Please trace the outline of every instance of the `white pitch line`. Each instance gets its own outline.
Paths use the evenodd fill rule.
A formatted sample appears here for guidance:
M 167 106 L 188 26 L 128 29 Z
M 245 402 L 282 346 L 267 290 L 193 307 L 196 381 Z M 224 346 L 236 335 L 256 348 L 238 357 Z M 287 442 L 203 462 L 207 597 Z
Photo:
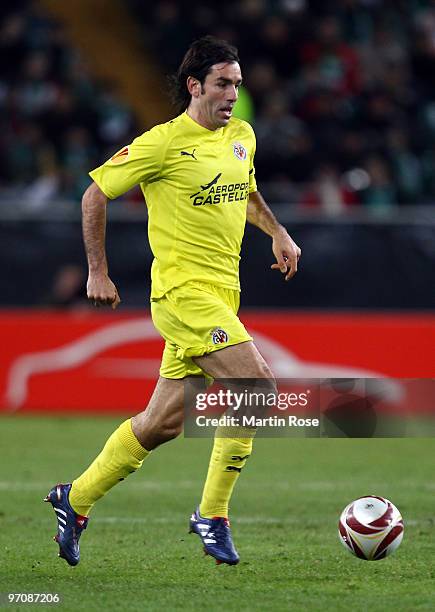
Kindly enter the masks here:
M 123 483 L 122 488 L 124 489 L 147 490 L 161 490 L 177 488 L 182 489 L 197 487 L 200 482 L 190 481 L 156 481 L 146 480 L 142 482 L 135 482 Z M 30 482 L 14 481 L 0 481 L 0 491 L 18 492 L 23 491 L 41 491 L 43 492 L 51 488 L 53 482 L 43 481 L 45 482 L 34 481 Z
M 232 525 L 253 525 L 257 524 L 266 525 L 298 525 L 303 528 L 304 527 L 308 529 L 312 526 L 317 526 L 321 525 L 326 526 L 331 525 L 331 521 L 325 520 L 321 521 L 311 519 L 305 522 L 295 517 L 289 517 L 279 518 L 260 516 L 238 516 L 232 520 Z M 128 517 L 124 516 L 120 517 L 116 516 L 100 517 L 92 516 L 92 524 L 115 524 L 119 523 L 130 524 L 156 524 L 183 525 L 188 517 L 188 513 L 175 516 L 173 515 L 161 517 Z M 430 519 L 417 520 L 413 519 L 405 519 L 405 526 L 424 526 L 429 524 Z M 43 522 L 47 523 L 48 519 Z
M 179 524 L 186 520 L 186 514 L 176 516 L 172 515 L 170 516 L 149 518 L 147 517 L 118 517 L 114 516 L 104 517 L 97 517 L 94 519 L 95 523 L 99 523 L 114 524 L 119 522 L 126 523 L 139 523 L 170 524 Z M 287 517 L 283 519 L 268 517 L 239 517 L 234 521 L 239 524 L 285 524 L 293 524 L 297 522 L 296 518 Z
M 256 480 L 254 484 L 247 482 L 240 482 L 239 488 L 247 490 L 252 489 L 253 486 L 258 489 L 275 489 L 287 491 L 301 490 L 310 491 L 342 491 L 355 488 L 355 480 L 343 481 L 311 481 L 294 483 L 290 481 L 277 481 L 273 482 Z M 122 483 L 122 490 L 131 489 L 137 491 L 163 491 L 173 489 L 194 489 L 201 485 L 203 481 L 185 480 L 176 481 L 160 480 L 145 480 L 136 481 L 129 481 Z M 0 491 L 18 492 L 23 491 L 40 491 L 44 492 L 50 488 L 53 483 L 48 481 L 0 481 Z M 435 490 L 435 482 L 428 482 L 422 485 L 418 483 L 409 481 L 399 483 L 408 489 L 421 490 L 427 490 L 431 491 Z M 373 491 L 385 489 L 385 482 L 363 484 L 360 488 L 368 488 Z

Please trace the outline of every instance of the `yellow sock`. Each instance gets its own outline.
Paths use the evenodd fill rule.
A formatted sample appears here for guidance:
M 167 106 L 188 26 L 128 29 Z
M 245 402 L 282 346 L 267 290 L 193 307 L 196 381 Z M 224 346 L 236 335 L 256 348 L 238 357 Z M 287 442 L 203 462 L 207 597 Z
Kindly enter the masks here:
M 242 469 L 251 453 L 254 433 L 248 438 L 232 438 L 218 437 L 223 434 L 221 428 L 217 429 L 212 452 L 207 476 L 200 505 L 200 515 L 206 518 L 211 518 L 215 516 L 228 517 L 228 508 L 229 502 L 233 489 Z M 244 433 L 249 435 L 248 431 Z
M 117 483 L 139 468 L 149 452 L 141 446 L 132 430 L 131 419 L 128 419 L 110 436 L 101 452 L 83 474 L 73 481 L 69 497 L 70 503 L 75 512 L 86 517 L 96 501 L 104 495 Z

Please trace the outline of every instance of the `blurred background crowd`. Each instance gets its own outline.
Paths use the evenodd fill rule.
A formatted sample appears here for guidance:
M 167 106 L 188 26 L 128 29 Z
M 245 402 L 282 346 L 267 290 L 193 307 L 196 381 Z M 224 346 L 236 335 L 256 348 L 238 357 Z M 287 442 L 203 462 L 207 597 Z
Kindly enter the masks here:
M 13 7 L 1 5 L 2 21 L 0 28 L 0 99 L 1 113 L 0 136 L 0 153 L 4 161 L 0 168 L 0 193 L 2 198 L 20 197 L 30 200 L 33 208 L 57 198 L 79 199 L 90 182 L 87 173 L 115 149 L 119 142 L 129 140 L 138 129 L 131 111 L 116 94 L 114 84 L 101 82 L 90 74 L 88 65 L 79 50 L 72 46 L 61 23 L 54 20 L 38 4 L 17 1 Z
M 208 33 L 230 40 L 239 48 L 244 79 L 237 114 L 252 122 L 258 138 L 256 164 L 259 183 L 270 199 L 304 207 L 319 207 L 332 214 L 349 206 L 362 205 L 383 209 L 396 206 L 432 203 L 435 197 L 434 163 L 435 159 L 435 0 L 244 0 L 216 3 L 164 0 L 150 4 L 141 0 L 129 0 L 124 4 L 140 28 L 142 45 L 162 76 L 175 71 L 191 40 Z M 17 196 L 30 201 L 32 207 L 44 206 L 57 199 L 79 199 L 89 182 L 87 172 L 149 126 L 143 126 L 117 90 L 117 84 L 94 76 L 82 51 L 72 44 L 64 25 L 52 17 L 41 4 L 20 0 L 1 7 L 0 44 L 0 96 L 1 118 L 0 141 L 0 202 Z
M 144 24 L 144 38 L 153 42 L 153 47 L 167 67 L 174 70 L 189 41 L 206 32 L 225 38 L 238 46 L 243 64 L 246 90 L 252 104 L 250 119 L 255 126 L 258 142 L 256 162 L 259 181 L 272 181 L 280 190 L 271 197 L 313 206 L 323 203 L 331 208 L 358 203 L 381 206 L 432 201 L 435 193 L 434 172 L 435 88 L 432 76 L 435 69 L 435 2 L 431 0 L 247 0 L 210 7 L 198 1 L 189 2 L 189 10 L 181 2 L 163 1 L 150 13 L 139 0 L 131 0 Z
M 242 306 L 284 308 L 432 308 L 435 304 L 433 289 L 435 172 L 435 0 L 245 0 L 213 2 L 201 0 L 75 0 L 69 3 L 56 0 L 17 0 L 0 8 L 0 260 L 7 262 L 0 268 L 0 305 L 76 306 L 85 302 L 86 264 L 80 230 L 80 199 L 90 181 L 88 173 L 140 133 L 172 117 L 166 77 L 176 71 L 190 42 L 208 33 L 228 40 L 239 48 L 244 81 L 234 113 L 253 124 L 257 137 L 257 183 L 273 210 L 304 250 L 301 272 L 289 285 L 269 276 L 270 245 L 267 237 L 248 225 L 241 259 Z M 142 307 L 149 296 L 148 269 L 153 258 L 144 233 L 146 216 L 140 191 L 136 188 L 124 196 L 124 205 L 109 207 L 108 252 L 111 272 L 122 288 L 123 305 Z

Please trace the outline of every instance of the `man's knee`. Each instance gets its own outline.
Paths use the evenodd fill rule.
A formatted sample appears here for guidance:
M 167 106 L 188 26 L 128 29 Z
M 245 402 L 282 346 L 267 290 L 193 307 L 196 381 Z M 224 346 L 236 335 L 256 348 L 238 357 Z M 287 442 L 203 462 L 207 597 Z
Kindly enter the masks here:
M 178 380 L 167 379 L 160 377 L 146 409 L 132 418 L 132 423 L 133 431 L 141 444 L 148 450 L 151 450 L 160 444 L 175 438 L 181 433 L 183 427 L 184 405 L 184 381 Z

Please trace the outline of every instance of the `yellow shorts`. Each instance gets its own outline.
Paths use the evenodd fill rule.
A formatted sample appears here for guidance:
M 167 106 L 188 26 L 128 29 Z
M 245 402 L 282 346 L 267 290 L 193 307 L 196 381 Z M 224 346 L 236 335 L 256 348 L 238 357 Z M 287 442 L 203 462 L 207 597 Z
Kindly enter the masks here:
M 154 325 L 165 340 L 165 345 L 160 370 L 160 376 L 171 379 L 179 379 L 192 375 L 204 375 L 202 369 L 194 363 L 192 357 L 199 356 L 233 345 L 252 340 L 237 315 L 241 296 L 238 291 L 201 282 L 191 281 L 179 287 L 175 287 L 161 298 L 151 301 L 151 312 Z

